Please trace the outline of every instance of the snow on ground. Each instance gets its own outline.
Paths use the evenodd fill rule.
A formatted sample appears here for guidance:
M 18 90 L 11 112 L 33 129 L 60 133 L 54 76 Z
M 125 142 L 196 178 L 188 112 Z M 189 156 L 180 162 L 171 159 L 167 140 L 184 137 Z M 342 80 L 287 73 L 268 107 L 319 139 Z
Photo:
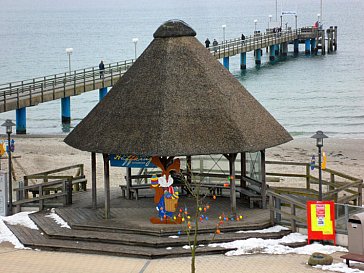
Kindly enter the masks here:
M 3 221 L 4 221 L 11 225 L 21 225 L 29 228 L 32 229 L 38 230 L 38 228 L 35 224 L 29 217 L 28 215 L 34 212 L 21 212 L 11 216 L 3 217 L 2 216 Z
M 221 243 L 209 244 L 210 247 L 236 248 L 236 250 L 231 250 L 226 253 L 227 256 L 233 256 L 238 255 L 259 253 L 274 254 L 305 254 L 309 255 L 315 252 L 320 252 L 328 254 L 338 251 L 347 252 L 347 249 L 342 247 L 328 246 L 324 246 L 320 244 L 314 244 L 303 246 L 305 247 L 292 248 L 288 246 L 282 245 L 283 244 L 298 242 L 303 242 L 306 240 L 306 236 L 299 233 L 292 233 L 280 239 L 271 239 L 251 238 L 244 240 L 237 240 L 232 242 L 226 243 Z
M 4 222 L 7 222 L 8 224 L 15 225 L 22 225 L 32 229 L 38 229 L 38 228 L 34 223 L 28 216 L 29 212 L 23 212 L 7 217 L 0 217 L 0 243 L 5 242 L 9 242 L 13 244 L 15 248 L 20 249 L 30 249 L 23 246 L 16 237 L 5 224 Z
M 279 232 L 283 230 L 288 230 L 288 228 L 278 225 L 268 228 L 260 230 L 252 230 L 240 231 L 235 232 L 237 233 L 264 233 Z
M 51 213 L 45 216 L 46 217 L 52 218 L 56 223 L 62 227 L 66 228 L 71 229 L 71 228 L 66 221 L 63 220 L 60 216 L 56 214 L 54 209 L 51 209 Z
M 349 268 L 345 263 L 334 263 L 331 265 L 322 265 L 312 266 L 315 268 L 321 269 L 324 271 L 329 271 L 347 273 L 363 273 L 364 271 L 362 271 L 358 269 L 353 268 Z M 352 261 L 351 263 L 353 263 Z

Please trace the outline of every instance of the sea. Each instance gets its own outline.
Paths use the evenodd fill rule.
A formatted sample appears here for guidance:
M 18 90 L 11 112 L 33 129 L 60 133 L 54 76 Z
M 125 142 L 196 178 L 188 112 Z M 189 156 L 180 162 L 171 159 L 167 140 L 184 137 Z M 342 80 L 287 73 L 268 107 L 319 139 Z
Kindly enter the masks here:
M 261 66 L 256 68 L 252 53 L 247 54 L 247 69 L 241 72 L 239 55 L 230 58 L 230 71 L 241 83 L 295 138 L 310 137 L 316 130 L 321 130 L 330 137 L 341 138 L 364 138 L 364 37 L 362 29 L 364 21 L 364 0 L 358 0 L 226 0 L 222 1 L 190 0 L 175 1 L 169 0 L 61 0 L 0 0 L 0 84 L 60 73 L 68 71 L 68 57 L 65 49 L 72 46 L 71 65 L 72 70 L 95 66 L 103 59 L 105 64 L 134 58 L 135 51 L 133 39 L 137 37 L 136 52 L 139 56 L 152 40 L 154 31 L 164 22 L 171 19 L 181 19 L 188 23 L 197 33 L 197 39 L 204 43 L 205 38 L 223 40 L 223 25 L 225 25 L 225 39 L 239 38 L 243 32 L 247 36 L 252 34 L 255 28 L 263 32 L 268 27 L 269 15 L 273 15 L 271 25 L 280 22 L 281 11 L 297 12 L 298 27 L 315 25 L 319 15 L 325 29 L 331 26 L 338 26 L 338 50 L 332 54 L 309 56 L 304 55 L 304 45 L 301 45 L 299 56 L 293 56 L 291 46 L 288 57 L 270 64 L 268 54 L 264 52 Z M 61 104 L 59 100 L 27 108 L 27 134 L 63 135 L 67 134 L 61 124 L 60 113 Z M 71 98 L 71 128 L 78 124 L 98 102 L 98 90 Z M 283 15 L 282 20 L 284 26 L 295 28 L 295 16 Z M 0 123 L 9 118 L 15 121 L 15 111 L 0 114 Z

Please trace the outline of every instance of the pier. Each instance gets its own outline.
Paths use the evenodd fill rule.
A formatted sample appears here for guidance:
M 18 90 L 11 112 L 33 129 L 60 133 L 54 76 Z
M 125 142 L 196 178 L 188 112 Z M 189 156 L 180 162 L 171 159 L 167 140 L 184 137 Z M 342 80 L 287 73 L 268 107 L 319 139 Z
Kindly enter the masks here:
M 26 134 L 26 108 L 37 105 L 44 102 L 61 99 L 61 119 L 63 124 L 70 124 L 71 120 L 71 102 L 70 97 L 79 95 L 83 93 L 99 89 L 99 101 L 107 94 L 107 88 L 112 87 L 118 80 L 133 64 L 136 60 L 127 60 L 106 65 L 104 73 L 101 75 L 98 67 L 93 67 L 47 76 L 3 84 L 0 84 L 0 113 L 16 110 L 16 134 Z M 312 27 L 305 27 L 293 30 L 289 29 L 274 33 L 272 29 L 267 29 L 266 33 L 255 32 L 254 35 L 248 36 L 243 40 L 239 38 L 224 41 L 218 45 L 207 48 L 216 59 L 222 59 L 226 69 L 229 69 L 229 58 L 233 56 L 240 55 L 240 69 L 246 69 L 247 57 L 247 52 L 254 52 L 254 61 L 257 66 L 262 65 L 262 56 L 264 49 L 269 53 L 269 62 L 275 62 L 278 57 L 283 57 L 287 56 L 289 49 L 289 45 L 293 45 L 293 50 L 294 54 L 299 54 L 299 45 L 304 43 L 305 47 L 304 53 L 307 55 L 331 53 L 337 50 L 337 27 L 335 26 L 326 30 Z

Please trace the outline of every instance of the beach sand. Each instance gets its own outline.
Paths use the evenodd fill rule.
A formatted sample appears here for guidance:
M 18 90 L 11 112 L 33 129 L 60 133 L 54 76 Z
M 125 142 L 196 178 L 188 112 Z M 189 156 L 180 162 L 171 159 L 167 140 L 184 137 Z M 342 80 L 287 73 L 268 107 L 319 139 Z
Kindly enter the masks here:
M 91 188 L 91 154 L 88 152 L 80 151 L 69 146 L 63 142 L 63 137 L 47 136 L 15 136 L 15 156 L 20 156 L 20 158 L 14 159 L 14 167 L 16 178 L 13 186 L 17 188 L 17 181 L 23 180 L 23 175 L 36 173 L 81 163 L 85 165 L 85 174 L 88 181 L 88 188 Z M 325 140 L 323 149 L 327 155 L 327 168 L 335 170 L 362 179 L 364 178 L 364 139 L 341 139 L 329 138 Z M 317 153 L 317 149 L 315 145 L 315 140 L 310 138 L 300 138 L 279 146 L 267 149 L 266 154 L 266 159 L 269 160 L 305 162 L 310 162 L 312 155 Z M 110 170 L 110 180 L 111 186 L 117 186 L 125 183 L 124 175 L 124 168 L 112 168 Z M 102 157 L 99 153 L 97 156 L 97 183 L 98 187 L 103 187 L 103 162 Z M 267 165 L 267 171 L 270 172 L 292 171 L 293 169 L 287 166 Z M 7 170 L 7 159 L 2 159 L 1 168 Z M 300 166 L 301 173 L 305 173 L 305 168 Z M 289 179 L 283 179 L 283 182 L 289 182 Z

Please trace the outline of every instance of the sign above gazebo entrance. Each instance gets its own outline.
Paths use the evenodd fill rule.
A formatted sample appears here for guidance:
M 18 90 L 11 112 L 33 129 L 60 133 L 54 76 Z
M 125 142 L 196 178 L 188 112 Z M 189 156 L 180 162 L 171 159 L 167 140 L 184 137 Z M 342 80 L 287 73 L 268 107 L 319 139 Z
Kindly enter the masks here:
M 109 157 L 110 161 L 110 165 L 116 167 L 140 168 L 156 168 L 156 165 L 152 163 L 152 157 L 139 157 L 135 155 L 120 155 L 110 154 Z

